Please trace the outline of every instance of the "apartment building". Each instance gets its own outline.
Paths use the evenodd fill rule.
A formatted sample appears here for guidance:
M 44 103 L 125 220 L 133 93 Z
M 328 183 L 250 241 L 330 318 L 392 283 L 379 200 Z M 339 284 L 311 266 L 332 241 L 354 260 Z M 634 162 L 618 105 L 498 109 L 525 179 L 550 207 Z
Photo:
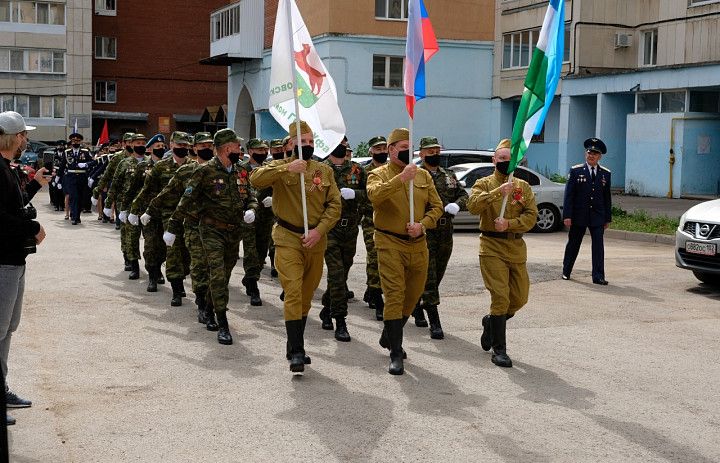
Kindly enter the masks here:
M 652 196 L 720 196 L 720 0 L 567 0 L 566 45 L 563 78 L 542 134 L 527 152 L 529 165 L 541 171 L 566 173 L 570 166 L 583 161 L 582 140 L 597 135 L 606 142 L 609 150 L 601 162 L 612 170 L 613 186 L 629 193 Z M 529 60 L 548 1 L 526 0 L 497 0 L 496 7 L 495 55 L 493 77 L 493 109 L 496 115 L 493 133 L 510 134 Z
M 227 73 L 224 69 L 201 66 L 198 62 L 207 55 L 209 44 L 209 22 L 200 18 L 207 18 L 211 11 L 225 4 L 225 0 L 201 0 L 193 2 L 183 2 L 108 0 L 94 0 L 92 27 L 92 102 L 93 135 L 96 140 L 107 120 L 111 138 L 117 138 L 127 131 L 140 132 L 150 136 L 156 133 L 168 134 L 175 130 L 194 132 L 204 130 L 214 131 L 225 126 L 223 106 L 227 97 Z
M 408 126 L 402 84 L 402 72 L 407 22 L 407 0 L 377 0 L 373 2 L 346 0 L 297 0 L 297 4 L 319 53 L 335 82 L 348 136 L 354 146 L 378 134 L 387 135 L 392 128 Z M 490 133 L 493 36 L 494 29 L 493 0 L 424 0 L 439 42 L 440 50 L 426 67 L 428 98 L 420 102 L 416 108 L 415 129 L 416 136 L 436 135 L 447 148 L 485 148 L 496 145 Z M 271 49 L 278 0 L 241 0 L 232 2 L 212 13 L 210 55 L 203 63 L 228 67 L 228 121 L 243 137 L 260 136 L 264 138 L 283 137 L 285 133 L 268 112 Z
M 92 15 L 91 0 L 49 1 L 0 1 L 0 111 L 13 110 L 23 115 L 28 124 L 38 127 L 31 135 L 32 140 L 50 142 L 65 139 L 77 121 L 79 129 L 86 137 L 90 137 L 91 87 L 91 35 L 90 31 Z

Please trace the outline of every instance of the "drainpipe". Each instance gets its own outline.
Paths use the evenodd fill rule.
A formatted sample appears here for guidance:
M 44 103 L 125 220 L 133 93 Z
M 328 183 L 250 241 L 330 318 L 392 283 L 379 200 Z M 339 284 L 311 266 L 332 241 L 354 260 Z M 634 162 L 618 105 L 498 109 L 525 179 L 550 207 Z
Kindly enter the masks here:
M 670 142 L 669 159 L 669 186 L 667 195 L 668 199 L 673 197 L 673 168 L 676 160 L 674 151 L 675 131 L 675 123 L 679 121 L 710 120 L 719 120 L 720 118 L 716 117 L 676 117 L 671 120 Z

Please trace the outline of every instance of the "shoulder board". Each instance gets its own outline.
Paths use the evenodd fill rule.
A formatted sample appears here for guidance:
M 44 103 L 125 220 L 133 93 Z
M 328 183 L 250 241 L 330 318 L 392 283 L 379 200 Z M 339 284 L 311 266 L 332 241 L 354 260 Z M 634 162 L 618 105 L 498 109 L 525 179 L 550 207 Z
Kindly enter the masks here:
M 571 167 L 573 169 L 580 168 L 584 167 L 584 163 L 580 163 L 582 164 L 577 164 Z
M 609 173 L 611 173 L 611 171 L 607 168 L 603 166 L 599 166 L 600 169 L 605 171 Z

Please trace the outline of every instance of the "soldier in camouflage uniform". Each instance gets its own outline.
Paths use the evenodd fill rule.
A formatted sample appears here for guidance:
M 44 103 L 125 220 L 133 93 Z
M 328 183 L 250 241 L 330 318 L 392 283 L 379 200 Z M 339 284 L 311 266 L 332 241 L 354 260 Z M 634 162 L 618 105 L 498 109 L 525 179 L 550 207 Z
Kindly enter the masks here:
M 281 160 L 285 158 L 284 144 L 282 139 L 273 139 L 270 143 L 270 155 L 272 156 L 272 160 Z M 275 267 L 274 259 L 275 255 L 275 248 L 273 239 L 271 234 L 269 242 L 269 249 L 268 253 L 270 258 L 271 266 L 271 270 L 270 275 L 274 278 L 278 276 L 278 273 Z M 271 212 L 272 212 L 272 197 L 271 195 L 269 200 Z M 273 212 L 273 224 L 275 221 L 275 216 Z
M 151 200 L 157 196 L 170 181 L 180 166 L 192 161 L 187 160 L 188 153 L 193 140 L 191 136 L 184 132 L 176 131 L 171 135 L 170 144 L 172 155 L 155 164 L 146 179 L 142 189 L 132 205 L 131 212 L 135 215 L 142 215 L 146 210 Z M 171 306 L 182 306 L 182 297 L 186 296 L 182 280 L 189 274 L 190 257 L 181 232 L 173 247 L 166 250 L 166 276 L 172 288 Z M 167 230 L 168 222 L 175 207 L 163 210 L 160 216 L 150 216 L 162 220 L 162 229 Z M 154 269 L 155 279 L 159 278 L 160 267 L 158 264 Z
M 371 309 L 374 308 L 376 313 L 376 318 L 379 322 L 383 320 L 384 303 L 380 281 L 377 257 L 373 238 L 375 230 L 373 222 L 373 208 L 372 204 L 368 199 L 361 202 L 360 212 L 362 217 L 361 222 L 366 250 L 366 263 L 367 287 L 363 300 L 368 303 Z M 374 169 L 383 165 L 387 162 L 388 152 L 386 138 L 382 136 L 377 136 L 369 139 L 369 151 L 372 157 L 372 161 L 364 167 L 366 176 Z
M 140 253 L 139 246 L 140 230 L 127 222 L 127 215 L 130 204 L 124 201 L 132 201 L 135 197 L 126 194 L 131 185 L 131 179 L 139 162 L 146 159 L 145 155 L 146 149 L 145 144 L 147 140 L 143 134 L 134 134 L 130 145 L 133 150 L 133 155 L 122 160 L 118 166 L 113 177 L 108 194 L 108 199 L 106 207 L 103 212 L 109 216 L 111 212 L 108 206 L 115 203 L 116 211 L 120 211 L 118 218 L 121 222 L 121 248 L 130 264 L 130 272 L 129 279 L 134 280 L 139 279 L 139 265 Z
M 187 218 L 198 218 L 200 238 L 206 255 L 210 276 L 209 289 L 219 327 L 217 338 L 220 344 L 228 345 L 233 343 L 226 314 L 229 295 L 228 286 L 232 271 L 238 259 L 239 246 L 243 233 L 242 223 L 253 223 L 258 205 L 249 182 L 249 172 L 240 166 L 239 162 L 241 154 L 240 148 L 241 140 L 232 129 L 222 129 L 215 134 L 214 140 L 216 154 L 214 158 L 196 169 L 175 211 L 170 218 L 168 229 L 164 236 L 165 243 L 172 248 L 178 234 L 183 232 L 183 220 Z
M 141 228 L 144 241 L 144 249 L 143 256 L 145 260 L 145 267 L 148 273 L 149 281 L 147 288 L 147 292 L 157 292 L 157 285 L 165 282 L 161 272 L 161 266 L 166 257 L 165 246 L 162 240 L 162 223 L 158 220 L 143 224 Z M 134 182 L 137 182 L 136 192 L 140 193 L 155 164 L 161 160 L 165 152 L 165 137 L 161 134 L 156 134 L 146 145 L 147 152 L 151 155 L 149 159 L 138 164 Z M 128 222 L 134 226 L 141 226 L 135 205 L 140 195 L 135 195 L 128 217 Z
M 366 181 L 366 174 L 359 164 L 346 160 L 346 145 L 340 144 L 331 152 L 329 158 L 323 162 L 332 168 L 335 180 L 341 195 L 342 210 L 340 219 L 328 233 L 328 242 L 324 257 L 327 268 L 327 287 L 322 297 L 323 308 L 320 314 L 323 329 L 332 330 L 333 326 L 332 318 L 336 319 L 334 339 L 348 343 L 351 339 L 347 329 L 346 320 L 348 310 L 347 283 L 347 278 L 355 256 L 358 232 L 359 219 L 358 204 L 366 199 L 365 187 Z
M 444 335 L 438 313 L 438 306 L 440 302 L 438 289 L 444 275 L 453 247 L 453 219 L 460 210 L 466 210 L 468 195 L 466 191 L 460 184 L 452 171 L 439 167 L 441 146 L 436 137 L 423 137 L 420 142 L 420 156 L 423 160 L 422 167 L 430 173 L 439 196 L 443 204 L 444 212 L 441 218 L 437 222 L 436 228 L 427 231 L 427 245 L 430 252 L 429 257 L 428 273 L 424 291 L 413 313 L 416 326 L 423 327 L 428 326 L 423 313 L 427 312 L 430 325 L 431 339 L 443 339 Z

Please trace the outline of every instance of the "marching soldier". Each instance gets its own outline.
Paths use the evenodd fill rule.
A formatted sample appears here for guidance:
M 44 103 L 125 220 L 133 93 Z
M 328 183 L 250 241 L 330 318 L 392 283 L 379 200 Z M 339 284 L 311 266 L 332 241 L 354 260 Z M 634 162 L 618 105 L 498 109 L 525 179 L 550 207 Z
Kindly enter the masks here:
M 273 160 L 281 160 L 285 158 L 285 154 L 282 139 L 272 139 L 270 145 L 270 154 Z M 275 267 L 274 259 L 275 255 L 275 249 L 274 242 L 272 238 L 272 234 L 270 234 L 268 252 L 270 258 L 271 268 L 270 275 L 274 278 L 278 276 L 278 273 Z M 269 207 L 272 213 L 272 196 L 270 196 L 270 200 L 266 200 L 270 205 L 265 207 Z M 273 213 L 273 224 L 275 220 L 275 217 Z
M 484 316 L 482 320 L 483 332 L 481 338 L 481 346 L 486 352 L 492 347 L 492 362 L 501 367 L 511 367 L 512 363 L 506 351 L 506 321 L 514 316 L 527 302 L 530 284 L 526 266 L 527 252 L 522 235 L 533 228 L 537 219 L 537 208 L 534 195 L 528 183 L 520 179 L 513 178 L 512 182 L 508 182 L 508 171 L 511 154 L 511 141 L 505 138 L 498 144 L 493 159 L 496 169 L 492 175 L 477 180 L 468 199 L 467 206 L 470 213 L 480 216 L 480 268 L 484 283 L 491 296 L 490 314 Z M 504 217 L 499 217 L 504 197 L 509 197 Z
M 139 263 L 140 255 L 139 246 L 140 230 L 127 222 L 127 215 L 130 204 L 124 203 L 125 197 L 129 200 L 135 199 L 126 194 L 131 185 L 130 179 L 133 175 L 138 164 L 145 159 L 146 148 L 145 144 L 147 140 L 144 134 L 133 134 L 129 145 L 133 151 L 133 155 L 123 159 L 117 167 L 111 183 L 104 211 L 104 215 L 111 216 L 110 204 L 116 203 L 116 211 L 120 211 L 117 218 L 121 223 L 121 249 L 129 266 L 130 273 L 129 280 L 139 280 Z
M 383 292 L 385 296 L 384 327 L 380 340 L 380 346 L 390 349 L 390 362 L 388 373 L 395 375 L 404 374 L 403 359 L 405 355 L 402 348 L 403 328 L 422 293 L 427 278 L 428 254 L 426 230 L 435 228 L 437 221 L 443 213 L 442 204 L 429 173 L 410 162 L 408 129 L 394 129 L 388 138 L 390 163 L 370 171 L 367 182 L 367 194 L 373 205 L 375 231 L 374 240 L 378 255 L 378 265 Z M 409 202 L 408 183 L 413 180 L 414 217 L 409 221 Z
M 187 218 L 199 220 L 200 239 L 205 250 L 210 276 L 210 294 L 217 317 L 219 328 L 217 339 L 220 344 L 228 345 L 233 343 L 226 314 L 229 295 L 228 287 L 231 274 L 238 258 L 239 246 L 243 231 L 242 222 L 251 223 L 255 220 L 257 203 L 249 183 L 249 172 L 238 164 L 241 155 L 240 146 L 242 141 L 232 129 L 222 129 L 215 134 L 216 157 L 196 169 L 176 209 L 169 220 L 168 227 L 164 235 L 164 241 L 169 247 L 173 247 L 178 235 L 183 233 L 183 220 Z
M 436 228 L 427 232 L 427 244 L 430 251 L 427 280 L 423 294 L 413 313 L 416 326 L 423 327 L 428 326 L 423 313 L 427 312 L 430 323 L 430 333 L 432 339 L 443 339 L 444 335 L 438 312 L 438 306 L 440 302 L 439 287 L 443 277 L 453 249 L 453 219 L 460 210 L 466 210 L 468 194 L 458 181 L 454 173 L 439 166 L 440 160 L 440 145 L 436 137 L 423 137 L 420 142 L 420 156 L 423 160 L 422 167 L 430 173 L 436 189 L 444 207 L 444 215 L 438 220 Z
M 320 314 L 323 329 L 333 330 L 333 325 L 332 319 L 335 319 L 335 339 L 344 342 L 349 342 L 351 338 L 347 329 L 346 320 L 348 309 L 347 278 L 355 256 L 359 223 L 358 204 L 366 198 L 366 174 L 359 164 L 346 160 L 346 146 L 340 143 L 330 154 L 329 158 L 323 162 L 333 169 L 335 181 L 340 191 L 342 208 L 340 219 L 328 233 L 327 248 L 325 252 L 325 260 L 327 267 L 327 288 L 322 297 L 323 308 Z
M 88 164 L 92 161 L 93 157 L 89 150 L 81 147 L 82 135 L 78 133 L 74 133 L 69 136 L 71 147 L 65 151 L 62 160 L 60 169 L 62 180 L 62 187 L 67 195 L 69 195 L 70 209 L 70 217 L 73 225 L 78 225 L 81 221 L 80 215 L 83 205 L 83 196 L 87 186 L 88 177 L 87 174 Z
M 362 218 L 361 222 L 366 250 L 366 274 L 367 278 L 366 283 L 367 287 L 363 299 L 376 313 L 376 318 L 379 322 L 383 320 L 384 303 L 378 269 L 377 254 L 374 241 L 373 206 L 371 202 L 367 199 L 362 202 L 361 209 Z M 388 154 L 387 145 L 387 139 L 383 136 L 377 136 L 369 139 L 369 151 L 372 157 L 372 161 L 364 167 L 365 172 L 367 177 L 371 171 L 387 163 Z
M 111 213 L 109 214 L 104 211 L 110 210 L 112 212 L 113 204 L 107 202 L 107 194 L 112 181 L 118 166 L 125 158 L 133 155 L 132 138 L 135 133 L 125 133 L 122 138 L 121 145 L 123 149 L 115 154 L 111 159 L 102 177 L 93 191 L 93 197 L 98 200 L 102 195 L 103 203 L 103 207 L 104 215 L 110 217 Z M 131 270 L 129 261 L 124 255 L 125 265 L 125 271 Z M 116 229 L 120 229 L 121 223 L 116 215 L 115 217 Z
M 327 233 L 339 219 L 341 211 L 341 201 L 332 170 L 329 166 L 311 159 L 314 152 L 314 141 L 312 129 L 307 123 L 301 122 L 301 145 L 298 156 L 274 161 L 253 171 L 252 184 L 257 189 L 273 187 L 273 211 L 278 219 L 273 229 L 273 237 L 276 248 L 276 266 L 284 292 L 284 314 L 287 336 L 287 354 L 291 371 L 297 373 L 304 371 L 304 365 L 311 360 L 304 353 L 304 331 L 314 292 L 322 276 L 323 268 L 323 257 L 327 244 Z M 305 235 L 301 187 L 306 191 L 307 216 L 309 232 Z M 300 173 L 304 173 L 304 185 L 300 184 Z M 291 130 L 296 126 L 293 122 Z

